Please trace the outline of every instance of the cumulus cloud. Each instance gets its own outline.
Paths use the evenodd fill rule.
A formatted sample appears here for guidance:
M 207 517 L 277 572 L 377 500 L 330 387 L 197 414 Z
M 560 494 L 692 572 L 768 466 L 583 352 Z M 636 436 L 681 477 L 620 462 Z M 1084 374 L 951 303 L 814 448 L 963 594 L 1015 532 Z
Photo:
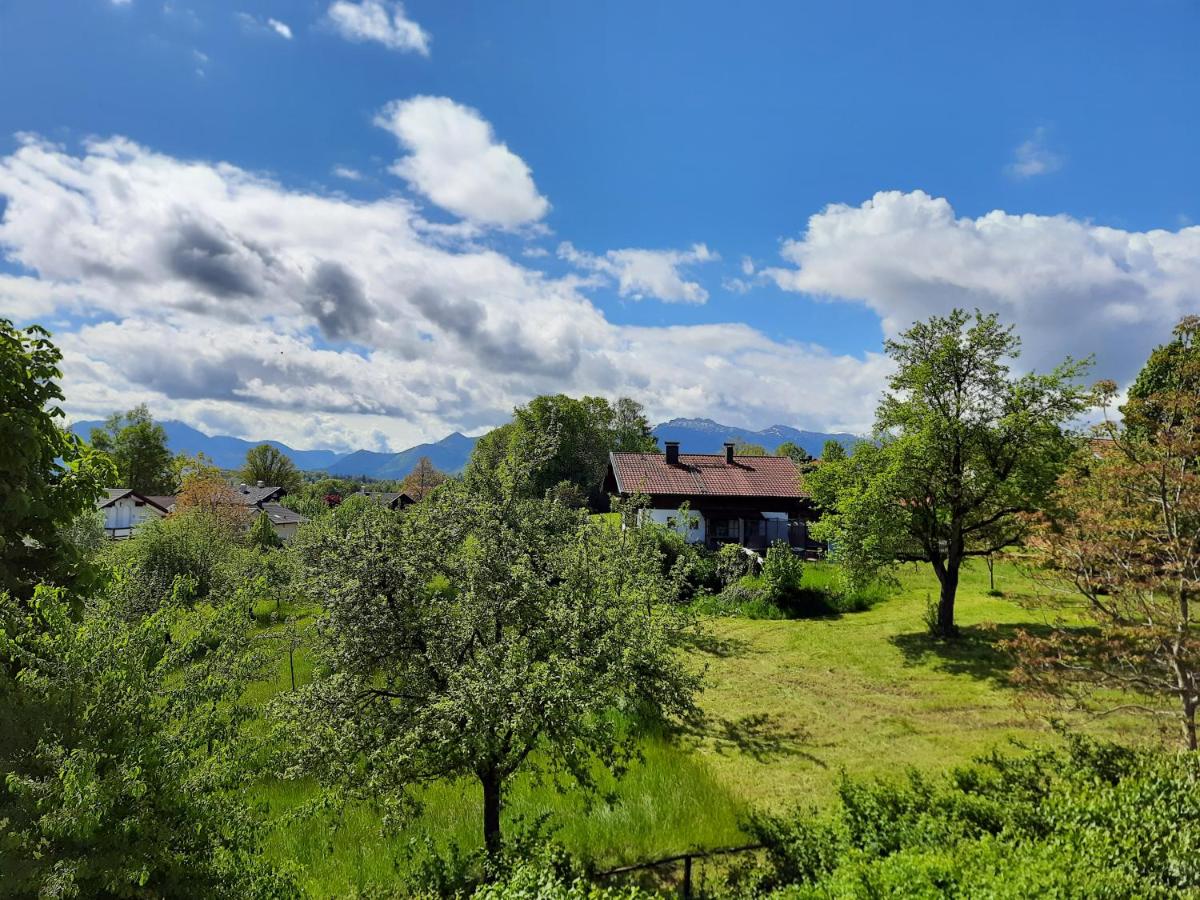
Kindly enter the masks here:
M 410 154 L 394 163 L 391 171 L 408 181 L 411 187 L 444 209 L 478 224 L 511 227 L 532 223 L 544 217 L 550 206 L 535 186 L 530 169 L 523 160 L 495 138 L 491 125 L 475 110 L 443 97 L 421 96 L 389 104 L 377 116 L 374 123 L 392 133 Z
M 1051 173 L 1061 168 L 1063 163 L 1061 156 L 1051 151 L 1046 145 L 1047 133 L 1045 127 L 1039 127 L 1029 139 L 1023 142 L 1015 149 L 1013 161 L 1006 166 L 1005 171 L 1012 179 L 1021 180 Z
M 562 242 L 558 249 L 558 257 L 579 269 L 611 278 L 617 282 L 619 295 L 637 300 L 652 298 L 667 302 L 704 303 L 708 298 L 708 293 L 698 282 L 686 280 L 680 270 L 690 265 L 711 261 L 720 258 L 703 244 L 695 244 L 688 250 L 669 250 L 629 249 L 611 250 L 601 256 L 578 250 L 569 242 Z
M 1015 324 L 1024 341 L 1024 362 L 1043 370 L 1070 354 L 1081 357 L 1097 353 L 1101 374 L 1121 380 L 1131 377 L 1153 346 L 1163 341 L 1179 317 L 1200 308 L 1200 227 L 1139 232 L 1100 226 L 1067 216 L 1016 215 L 997 210 L 976 218 L 958 216 L 947 200 L 920 193 L 881 192 L 859 206 L 832 205 L 810 218 L 803 238 L 784 242 L 781 255 L 793 266 L 770 269 L 767 274 L 785 289 L 828 298 L 864 302 L 881 316 L 886 333 L 894 335 L 913 321 L 957 306 L 998 312 L 1004 320 Z
M 343 165 L 335 165 L 331 171 L 334 176 L 343 179 L 353 181 L 361 181 L 363 177 L 362 173 L 351 167 Z
M 122 139 L 92 141 L 79 153 L 30 138 L 0 162 L 0 193 L 5 199 L 0 246 L 20 275 L 0 275 L 0 309 L 26 322 L 78 314 L 55 338 L 63 348 L 69 413 L 90 419 L 146 401 L 158 415 L 252 438 L 275 437 L 297 446 L 378 445 L 382 434 L 396 449 L 457 430 L 477 431 L 506 420 L 513 406 L 545 391 L 637 396 L 654 417 L 709 414 L 742 425 L 784 422 L 861 431 L 867 427 L 888 362 L 873 354 L 861 359 L 802 344 L 775 341 L 742 324 L 657 328 L 619 326 L 607 321 L 572 279 L 553 279 L 496 251 L 446 234 L 431 235 L 414 206 L 400 196 L 366 201 L 293 189 L 233 165 L 177 159 Z
M 327 17 L 334 30 L 348 40 L 359 42 L 377 42 L 390 49 L 405 52 L 415 52 L 429 57 L 431 39 L 428 33 L 416 22 L 408 18 L 401 3 L 384 0 L 362 0 L 355 2 L 348 0 L 337 0 L 328 7 Z

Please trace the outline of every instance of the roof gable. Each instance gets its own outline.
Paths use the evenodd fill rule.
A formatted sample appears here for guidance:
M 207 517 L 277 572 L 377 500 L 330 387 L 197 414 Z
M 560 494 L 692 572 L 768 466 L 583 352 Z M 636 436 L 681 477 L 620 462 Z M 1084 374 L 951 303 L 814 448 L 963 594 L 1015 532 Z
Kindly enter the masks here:
M 136 504 L 148 504 L 165 513 L 169 512 L 175 501 L 174 496 L 160 496 L 142 495 L 130 489 L 124 489 L 106 488 L 104 497 L 97 501 L 96 509 L 103 509 L 125 498 L 132 498 Z

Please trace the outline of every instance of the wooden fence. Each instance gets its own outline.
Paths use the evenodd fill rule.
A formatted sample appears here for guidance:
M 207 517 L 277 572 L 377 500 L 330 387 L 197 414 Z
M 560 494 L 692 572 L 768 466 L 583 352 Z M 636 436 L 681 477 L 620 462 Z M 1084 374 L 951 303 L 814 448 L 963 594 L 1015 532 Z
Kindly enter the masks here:
M 693 861 L 763 849 L 765 845 L 758 843 L 731 847 L 692 851 L 655 860 L 622 866 L 596 873 L 596 878 L 603 879 L 631 874 L 636 872 L 661 868 L 682 863 L 683 867 L 680 895 L 685 900 L 691 900 L 693 888 Z

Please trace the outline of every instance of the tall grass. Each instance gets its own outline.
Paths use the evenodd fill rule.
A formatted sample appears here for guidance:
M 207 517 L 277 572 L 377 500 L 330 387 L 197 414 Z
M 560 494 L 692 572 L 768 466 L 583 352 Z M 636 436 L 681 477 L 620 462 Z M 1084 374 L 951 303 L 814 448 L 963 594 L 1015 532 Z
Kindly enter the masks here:
M 694 848 L 718 846 L 742 840 L 738 825 L 744 809 L 731 791 L 721 785 L 700 757 L 666 737 L 651 733 L 642 739 L 641 756 L 619 780 L 597 768 L 598 792 L 589 798 L 576 789 L 564 793 L 524 775 L 514 778 L 506 802 L 504 827 L 511 833 L 544 817 L 552 838 L 576 855 L 603 868 Z M 376 887 L 394 888 L 432 849 L 445 855 L 453 845 L 468 853 L 482 848 L 482 806 L 479 785 L 469 779 L 431 784 L 415 792 L 422 811 L 406 822 L 386 824 L 381 811 L 368 804 L 352 804 L 340 810 L 300 815 L 299 810 L 320 793 L 313 782 L 270 779 L 258 784 L 253 799 L 268 806 L 271 826 L 265 842 L 269 857 L 297 870 L 310 897 L 344 896 Z M 291 688 L 281 619 L 292 614 L 304 627 L 311 627 L 316 609 L 286 606 L 276 615 L 273 605 L 255 610 L 261 640 L 277 643 L 277 661 L 271 676 L 249 687 L 244 699 L 264 709 L 272 697 Z M 314 660 L 311 648 L 302 647 L 294 654 L 298 684 L 311 680 Z M 251 732 L 262 733 L 269 727 L 264 718 L 250 723 Z
M 696 756 L 659 738 L 648 738 L 643 747 L 644 761 L 636 764 L 620 779 L 602 778 L 600 795 L 588 802 L 577 792 L 562 794 L 527 777 L 516 777 L 506 804 L 504 827 L 511 832 L 546 815 L 552 838 L 580 857 L 602 867 L 671 854 L 691 848 L 720 846 L 743 839 L 738 824 L 743 807 Z M 338 896 L 376 886 L 394 885 L 412 871 L 428 852 L 427 844 L 443 855 L 452 845 L 469 852 L 482 847 L 482 807 L 478 785 L 465 779 L 433 784 L 417 792 L 423 810 L 409 822 L 388 828 L 378 810 L 359 803 L 339 813 L 325 812 L 295 821 L 288 814 L 317 795 L 316 788 L 309 782 L 272 781 L 261 784 L 256 799 L 267 802 L 276 824 L 267 841 L 267 853 L 279 862 L 299 867 L 306 890 L 312 896 Z

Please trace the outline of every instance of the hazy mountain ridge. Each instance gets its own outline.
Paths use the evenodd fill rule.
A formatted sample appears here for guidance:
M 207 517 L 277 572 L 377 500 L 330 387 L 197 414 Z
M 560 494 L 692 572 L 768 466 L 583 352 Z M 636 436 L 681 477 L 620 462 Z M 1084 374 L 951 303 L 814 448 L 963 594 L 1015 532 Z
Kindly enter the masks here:
M 428 456 L 435 467 L 450 473 L 460 472 L 465 466 L 477 439 L 455 432 L 436 442 L 423 443 L 396 453 L 360 450 L 344 453 L 321 449 L 299 450 L 277 441 L 252 441 L 225 435 L 208 435 L 178 420 L 165 420 L 160 422 L 167 434 L 168 445 L 172 452 L 192 455 L 202 452 L 223 469 L 240 469 L 248 449 L 263 443 L 271 444 L 291 458 L 298 468 L 308 471 L 323 471 L 335 476 L 364 476 L 376 479 L 401 479 L 410 472 L 422 456 Z M 775 425 L 759 431 L 721 424 L 706 418 L 675 418 L 654 427 L 653 432 L 660 445 L 669 440 L 679 441 L 683 453 L 720 453 L 726 440 L 763 445 L 770 453 L 785 441 L 793 441 L 815 457 L 819 454 L 826 440 L 835 439 L 849 447 L 863 438 L 849 434 L 806 431 L 783 425 Z M 92 429 L 103 425 L 103 421 L 79 421 L 70 426 L 72 431 L 87 440 Z
M 831 439 L 839 441 L 848 449 L 864 438 L 848 433 L 829 433 L 803 430 L 779 424 L 760 430 L 755 430 L 725 425 L 706 418 L 676 418 L 655 426 L 653 433 L 661 444 L 666 441 L 679 441 L 682 453 L 722 453 L 724 442 L 731 441 L 761 445 L 770 453 L 787 441 L 795 442 L 813 456 L 819 456 L 826 441 Z

